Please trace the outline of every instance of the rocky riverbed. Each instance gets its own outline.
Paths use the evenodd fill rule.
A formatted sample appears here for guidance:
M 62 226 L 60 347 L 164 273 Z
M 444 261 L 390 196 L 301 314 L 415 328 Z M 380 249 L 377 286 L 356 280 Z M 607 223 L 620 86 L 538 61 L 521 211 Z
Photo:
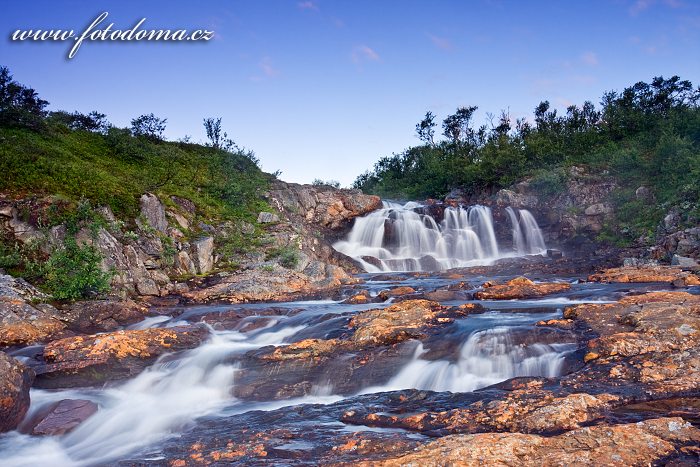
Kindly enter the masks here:
M 0 446 L 5 465 L 290 465 L 314 463 L 340 465 L 695 465 L 700 459 L 700 281 L 694 271 L 662 266 L 621 268 L 574 273 L 566 260 L 535 257 L 501 261 L 493 265 L 431 273 L 360 274 L 323 291 L 285 291 L 271 301 L 232 303 L 225 296 L 209 303 L 196 303 L 190 293 L 149 302 L 107 300 L 79 303 L 62 312 L 35 304 L 38 291 L 22 281 L 3 276 L 3 305 L 14 313 L 0 327 L 5 352 L 0 353 L 2 431 Z

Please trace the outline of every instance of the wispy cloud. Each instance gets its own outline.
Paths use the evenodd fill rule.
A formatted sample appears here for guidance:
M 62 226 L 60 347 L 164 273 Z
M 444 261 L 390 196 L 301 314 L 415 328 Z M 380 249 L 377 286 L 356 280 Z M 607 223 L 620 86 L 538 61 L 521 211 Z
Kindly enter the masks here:
M 259 62 L 259 66 L 265 76 L 270 77 L 274 77 L 279 74 L 279 70 L 273 66 L 272 61 L 269 57 L 265 57 Z
M 318 5 L 314 2 L 310 0 L 306 0 L 306 1 L 299 2 L 297 5 L 299 9 L 304 10 L 320 11 Z
M 629 9 L 629 13 L 634 16 L 648 9 L 654 2 L 654 0 L 636 0 Z
M 352 54 L 352 60 L 358 64 L 367 61 L 372 61 L 376 62 L 381 60 L 379 54 L 374 50 L 368 46 L 364 45 L 361 45 L 354 48 Z
M 580 58 L 582 63 L 589 66 L 596 66 L 599 64 L 599 60 L 597 55 L 596 53 L 591 51 L 586 51 L 588 52 L 583 53 Z
M 453 43 L 449 39 L 442 37 L 436 36 L 428 33 L 429 40 L 430 39 L 434 46 L 440 49 L 445 50 L 452 50 L 454 47 Z
M 628 10 L 631 16 L 635 16 L 650 8 L 650 7 L 659 2 L 656 0 L 635 0 Z M 686 5 L 680 0 L 661 0 L 661 4 L 670 8 L 678 9 Z

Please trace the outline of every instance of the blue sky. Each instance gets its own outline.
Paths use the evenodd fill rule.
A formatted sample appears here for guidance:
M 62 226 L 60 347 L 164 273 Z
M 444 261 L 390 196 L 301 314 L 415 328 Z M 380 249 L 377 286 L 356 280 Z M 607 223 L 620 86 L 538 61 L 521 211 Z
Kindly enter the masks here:
M 267 171 L 281 170 L 284 180 L 307 183 L 315 178 L 336 179 L 346 185 L 380 158 L 417 143 L 413 127 L 429 109 L 441 119 L 461 105 L 479 105 L 476 124 L 485 123 L 486 113 L 509 109 L 512 117 L 529 116 L 540 101 L 547 99 L 558 109 L 590 99 L 597 104 L 602 93 L 661 75 L 676 75 L 700 84 L 700 2 L 689 0 L 533 1 L 340 1 L 322 0 L 258 1 L 73 1 L 46 1 L 5 2 L 0 20 L 0 64 L 9 66 L 18 81 L 36 88 L 54 109 L 87 111 L 100 110 L 117 126 L 127 126 L 131 118 L 150 111 L 169 120 L 166 135 L 171 140 L 190 134 L 195 141 L 204 139 L 202 117 L 220 116 L 229 135 L 239 144 L 255 151 Z M 194 44 L 112 43 L 85 43 L 72 61 L 66 59 L 69 43 L 10 43 L 9 36 L 15 29 L 58 28 L 83 30 L 101 11 L 109 11 L 109 21 L 123 30 L 145 16 L 144 28 L 214 29 L 215 40 Z

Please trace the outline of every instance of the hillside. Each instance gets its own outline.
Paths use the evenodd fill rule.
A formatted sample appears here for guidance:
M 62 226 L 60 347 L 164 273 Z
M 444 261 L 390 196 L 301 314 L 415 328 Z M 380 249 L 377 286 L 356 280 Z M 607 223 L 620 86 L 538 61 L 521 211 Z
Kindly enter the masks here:
M 356 179 L 354 186 L 367 192 L 398 199 L 442 198 L 455 192 L 464 199 L 482 199 L 526 180 L 530 192 L 545 201 L 565 194 L 576 178 L 571 176 L 572 170 L 585 172 L 589 179 L 614 180 L 614 187 L 603 200 L 612 210 L 596 233 L 597 239 L 619 246 L 651 245 L 658 240 L 658 229 L 667 217 L 676 230 L 697 226 L 700 216 L 700 88 L 675 76 L 669 79 L 655 78 L 649 83 L 639 82 L 619 92 L 611 91 L 602 96 L 600 107 L 586 101 L 582 106 L 571 105 L 562 116 L 546 101 L 539 104 L 532 117 L 515 120 L 504 110 L 499 117 L 492 117 L 489 125 L 473 126 L 473 117 L 476 107 L 462 107 L 442 121 L 443 139 L 436 138 L 437 119 L 430 111 L 416 126 L 416 133 L 422 144 L 389 157 L 381 158 L 371 170 Z M 572 211 L 589 207 L 570 205 Z

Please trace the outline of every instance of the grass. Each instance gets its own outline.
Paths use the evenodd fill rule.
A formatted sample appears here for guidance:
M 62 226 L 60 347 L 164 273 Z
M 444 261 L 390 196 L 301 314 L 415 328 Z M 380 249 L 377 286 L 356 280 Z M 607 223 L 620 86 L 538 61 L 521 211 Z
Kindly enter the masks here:
M 131 136 L 121 130 L 113 129 L 106 135 L 82 131 L 73 131 L 59 125 L 51 125 L 47 130 L 40 132 L 17 128 L 0 128 L 0 191 L 20 196 L 40 194 L 57 195 L 75 203 L 82 199 L 89 200 L 94 206 L 108 205 L 118 217 L 134 218 L 138 213 L 140 196 L 146 192 L 154 192 L 164 199 L 175 195 L 192 200 L 205 218 L 222 220 L 242 218 L 252 220 L 257 213 L 267 207 L 260 196 L 270 179 L 243 153 L 230 153 L 199 145 L 170 142 L 155 142 Z

